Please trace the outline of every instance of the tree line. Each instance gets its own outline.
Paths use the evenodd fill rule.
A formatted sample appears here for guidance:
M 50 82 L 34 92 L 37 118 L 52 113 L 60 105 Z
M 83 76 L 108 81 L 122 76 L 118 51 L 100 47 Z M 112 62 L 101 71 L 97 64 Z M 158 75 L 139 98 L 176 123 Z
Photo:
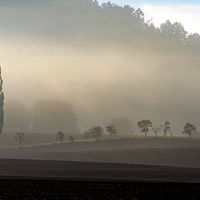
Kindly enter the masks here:
M 160 131 L 160 127 L 163 131 L 164 133 L 164 137 L 166 137 L 166 133 L 169 131 L 171 133 L 171 137 L 173 137 L 172 134 L 170 126 L 170 122 L 166 121 L 163 128 L 162 124 L 161 126 L 159 127 L 153 127 L 152 126 L 152 122 L 149 120 L 143 120 L 136 123 L 138 124 L 138 128 L 141 129 L 141 132 L 145 132 L 145 139 L 146 137 L 146 133 L 150 131 L 150 127 L 151 127 L 153 128 L 151 129 L 155 134 L 156 138 L 158 138 L 158 137 L 157 133 Z M 96 139 L 96 141 L 101 140 L 102 134 L 106 131 L 100 126 L 94 126 L 83 133 L 84 136 L 86 141 L 87 142 L 89 138 Z M 183 134 L 187 134 L 190 140 L 191 135 L 197 131 L 195 126 L 193 124 L 187 123 L 186 124 L 182 132 Z M 116 140 L 117 131 L 116 127 L 113 125 L 109 125 L 105 127 L 107 134 L 108 132 L 111 140 L 112 138 L 113 134 Z M 22 147 L 22 142 L 25 141 L 25 134 L 22 132 L 17 132 L 15 137 L 13 138 L 19 142 L 19 147 Z M 56 135 L 56 141 L 60 141 L 61 144 L 64 140 L 65 135 L 62 131 L 58 131 Z M 69 140 L 70 142 L 74 142 L 75 140 L 74 136 L 69 136 Z
M 78 122 L 77 116 L 73 110 L 73 106 L 65 101 L 53 100 L 40 100 L 35 103 L 32 109 L 27 109 L 21 102 L 14 99 L 8 99 L 5 103 L 5 111 L 4 128 L 14 130 L 28 130 L 44 132 L 55 132 L 59 130 L 69 133 L 78 133 L 80 132 L 77 124 Z M 95 126 L 91 128 L 84 132 L 84 136 L 86 140 L 90 138 L 94 138 L 97 140 L 101 140 L 102 133 L 106 130 L 110 135 L 110 139 L 114 134 L 115 138 L 117 133 L 121 135 L 125 134 L 130 135 L 135 134 L 132 130 L 132 122 L 129 118 L 123 117 L 117 117 L 112 119 L 104 129 L 100 126 Z M 162 131 L 163 133 L 163 137 L 166 137 L 166 133 L 170 133 L 171 137 L 173 137 L 169 121 L 165 121 L 164 125 L 158 126 L 154 126 L 150 120 L 142 120 L 137 122 L 137 126 L 146 137 L 148 132 L 150 131 L 154 132 L 156 138 L 158 137 L 158 133 Z M 187 123 L 185 124 L 183 133 L 188 135 L 190 139 L 191 133 L 197 132 L 196 128 L 193 124 Z
M 168 131 L 171 135 L 172 138 L 173 136 L 170 125 L 170 122 L 169 121 L 165 121 L 165 124 L 160 126 L 161 127 L 154 126 L 153 128 L 152 126 L 152 122 L 149 120 L 141 120 L 143 121 L 139 121 L 137 124 L 140 130 L 145 133 L 145 137 L 146 139 L 146 135 L 150 130 L 151 127 L 152 129 L 152 130 L 155 134 L 156 138 L 158 138 L 158 137 L 157 133 L 161 131 L 162 130 L 164 134 L 164 136 L 165 138 Z M 196 128 L 193 124 L 187 123 L 186 124 L 184 127 L 184 130 L 182 132 L 183 134 L 187 134 L 189 137 L 190 138 L 193 133 L 197 132 Z
M 147 136 L 147 134 L 150 130 L 155 133 L 155 137 L 158 138 L 158 132 L 160 132 L 162 130 L 164 134 L 163 137 L 166 138 L 166 135 L 168 131 L 171 135 L 172 138 L 173 136 L 171 129 L 169 121 L 165 121 L 164 125 L 159 126 L 161 127 L 154 126 L 150 120 L 142 120 L 137 122 L 138 127 L 141 131 L 145 133 L 145 139 Z M 84 132 L 84 134 L 83 134 L 86 140 L 86 141 L 90 138 L 94 138 L 97 140 L 101 140 L 101 137 L 104 132 L 104 130 L 102 127 L 98 126 L 95 126 L 91 128 Z M 188 135 L 189 139 L 193 133 L 197 132 L 197 131 L 196 127 L 193 124 L 187 123 L 186 124 L 184 127 L 184 131 L 183 129 L 182 134 L 184 134 Z M 116 125 L 110 125 L 106 127 L 107 134 L 108 132 L 111 140 L 112 135 L 114 135 L 116 140 L 116 138 L 117 130 L 115 126 Z
M 152 20 L 146 19 L 144 12 L 139 8 L 135 8 L 128 5 L 120 6 L 109 1 L 100 5 L 97 0 L 67 0 L 69 1 L 57 0 L 29 1 L 21 0 L 17 7 L 15 2 L 11 0 L 8 0 L 0 3 L 0 12 L 0 16 L 2 20 L 0 22 L 0 30 L 3 29 L 9 30 L 11 34 L 21 33 L 34 36 L 39 35 L 37 37 L 53 39 L 64 41 L 77 42 L 79 45 L 81 40 L 85 42 L 97 44 L 98 41 L 102 42 L 103 41 L 110 42 L 114 44 L 129 44 L 135 47 L 140 45 L 136 43 L 140 37 L 141 38 L 140 42 L 148 43 L 145 39 L 150 38 L 152 42 L 157 44 L 161 41 L 160 45 L 166 48 L 170 44 L 181 46 L 182 48 L 194 51 L 200 51 L 200 37 L 199 33 L 194 33 L 188 34 L 183 25 L 177 22 L 172 23 L 168 20 L 157 27 L 153 24 Z M 12 15 L 13 11 L 16 15 Z
M 32 109 L 27 109 L 24 104 L 17 100 L 13 99 L 8 99 L 5 103 L 5 109 L 4 107 L 5 114 L 4 125 L 4 129 L 19 130 L 28 130 L 44 132 L 54 132 L 60 130 L 71 133 L 79 133 L 79 130 L 77 126 L 77 116 L 75 113 L 71 104 L 65 101 L 53 100 L 40 100 L 35 103 Z

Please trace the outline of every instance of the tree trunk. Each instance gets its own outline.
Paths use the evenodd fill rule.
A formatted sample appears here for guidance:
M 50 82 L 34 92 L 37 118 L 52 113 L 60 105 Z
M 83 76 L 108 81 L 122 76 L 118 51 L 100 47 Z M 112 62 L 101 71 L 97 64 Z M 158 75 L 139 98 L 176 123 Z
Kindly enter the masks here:
M 171 137 L 173 137 L 171 130 L 169 128 L 170 134 L 171 132 Z
M 146 131 L 145 133 L 145 139 L 146 137 Z

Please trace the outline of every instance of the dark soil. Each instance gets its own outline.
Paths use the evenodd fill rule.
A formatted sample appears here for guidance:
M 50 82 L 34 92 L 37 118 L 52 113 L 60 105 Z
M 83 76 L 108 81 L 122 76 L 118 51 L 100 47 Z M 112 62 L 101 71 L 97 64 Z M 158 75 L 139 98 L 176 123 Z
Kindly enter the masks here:
M 167 166 L 140 165 L 128 164 L 111 163 L 89 162 L 82 162 L 62 161 L 40 160 L 28 160 L 6 159 L 0 159 L 0 175 L 7 176 L 22 176 L 45 177 L 54 177 L 81 178 L 86 178 L 109 179 L 132 180 L 159 181 L 174 182 L 191 182 L 200 183 L 200 169 L 198 168 L 171 167 Z
M 179 183 L 161 182 L 129 181 L 124 181 L 92 179 L 79 179 L 45 178 L 11 177 L 13 178 L 5 177 L 1 177 L 0 180 L 0 199 L 85 199 L 89 200 L 90 199 L 115 199 L 119 200 L 125 199 L 129 200 L 134 199 L 199 199 L 200 193 L 200 183 Z
M 105 163 L 79 162 L 57 161 L 31 160 L 23 160 L 1 159 L 0 166 L 0 199 L 96 199 L 118 199 L 128 199 L 126 200 L 135 199 L 199 199 L 200 193 L 200 169 L 196 168 L 188 168 L 140 165 Z

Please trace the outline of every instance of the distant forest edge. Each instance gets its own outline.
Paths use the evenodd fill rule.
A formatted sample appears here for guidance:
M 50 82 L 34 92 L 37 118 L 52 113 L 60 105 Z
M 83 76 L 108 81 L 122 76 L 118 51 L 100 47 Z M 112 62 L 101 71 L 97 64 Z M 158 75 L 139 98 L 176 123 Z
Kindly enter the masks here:
M 146 47 L 150 46 L 149 42 L 156 47 L 169 47 L 169 45 L 180 47 L 185 50 L 192 50 L 196 52 L 200 50 L 200 35 L 197 33 L 188 34 L 183 25 L 177 22 L 172 23 L 168 20 L 160 25 L 160 27 L 156 27 L 151 20 L 145 18 L 145 15 L 140 8 L 134 8 L 128 5 L 122 6 L 109 2 L 100 5 L 96 0 L 43 0 L 30 1 L 26 0 L 18 0 L 20 1 L 8 0 L 4 1 L 0 0 L 0 36 L 22 37 L 26 36 L 36 38 L 34 39 L 65 41 L 66 43 L 71 42 L 81 46 L 81 42 L 89 44 L 102 44 L 103 40 L 106 44 L 110 43 L 116 45 L 130 45 L 135 47 L 135 43 L 142 43 Z
M 5 103 L 5 107 L 4 111 L 5 115 L 4 124 L 4 129 L 19 130 L 27 131 L 30 130 L 44 132 L 56 132 L 60 130 L 69 133 L 79 133 L 79 129 L 77 127 L 77 117 L 73 110 L 73 106 L 65 101 L 45 100 L 40 100 L 35 103 L 32 109 L 27 109 L 22 102 L 12 99 L 8 99 Z
M 22 102 L 13 99 L 8 99 L 5 104 L 5 114 L 4 129 L 29 131 L 50 132 L 48 133 L 58 132 L 58 139 L 62 142 L 65 134 L 58 130 L 61 130 L 67 133 L 80 133 L 77 122 L 78 122 L 77 117 L 73 109 L 73 106 L 65 101 L 55 100 L 40 100 L 35 103 L 32 109 L 27 109 Z M 110 140 L 113 134 L 116 139 L 116 134 L 124 135 L 132 135 L 135 133 L 132 129 L 132 120 L 126 117 L 117 117 L 108 122 L 107 122 L 105 130 L 99 126 L 94 126 L 83 133 L 86 140 L 91 137 L 97 140 L 101 140 L 101 136 L 105 131 L 110 134 Z M 156 138 L 158 138 L 158 133 L 163 132 L 165 136 L 170 133 L 172 138 L 173 136 L 170 125 L 171 122 L 165 121 L 164 125 L 156 126 L 149 120 L 142 120 L 137 122 L 138 127 L 142 133 L 145 133 L 145 139 L 149 131 L 154 133 Z M 193 124 L 187 123 L 186 124 L 181 134 L 186 134 L 190 138 L 192 134 L 195 134 L 195 137 L 199 137 L 199 132 Z M 21 145 L 21 139 L 20 141 L 20 147 Z M 20 134 L 25 134 L 23 133 L 17 133 Z

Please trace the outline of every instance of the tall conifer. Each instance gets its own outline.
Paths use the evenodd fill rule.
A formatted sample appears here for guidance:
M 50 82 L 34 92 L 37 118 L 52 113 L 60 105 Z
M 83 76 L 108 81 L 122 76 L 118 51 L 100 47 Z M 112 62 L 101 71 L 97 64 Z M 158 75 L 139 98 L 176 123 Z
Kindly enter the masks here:
M 4 118 L 4 108 L 3 110 L 4 104 L 4 94 L 2 90 L 3 88 L 3 82 L 1 74 L 1 65 L 0 67 L 0 134 L 1 134 L 3 126 Z

